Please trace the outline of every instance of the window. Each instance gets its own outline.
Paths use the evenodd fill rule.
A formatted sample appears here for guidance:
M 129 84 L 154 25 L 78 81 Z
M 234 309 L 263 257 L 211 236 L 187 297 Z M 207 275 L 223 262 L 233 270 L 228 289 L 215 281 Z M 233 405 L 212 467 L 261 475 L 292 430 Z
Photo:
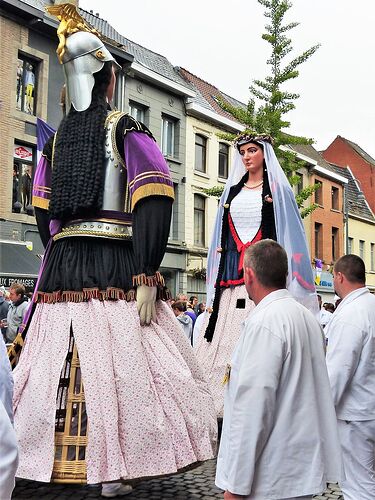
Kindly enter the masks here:
M 297 195 L 298 195 L 302 192 L 303 188 L 303 175 L 297 172 L 294 174 L 299 178 L 297 183 L 295 185 L 295 190 Z
M 33 215 L 33 209 L 31 205 L 32 185 L 33 168 L 36 156 L 35 152 L 35 148 L 17 143 L 14 144 L 13 167 L 12 198 L 12 213 L 25 213 L 29 215 Z
M 174 157 L 176 152 L 175 144 L 176 130 L 176 122 L 174 119 L 164 116 L 162 118 L 162 132 L 161 136 L 162 148 L 162 153 L 166 156 Z
M 375 243 L 371 243 L 371 247 L 370 262 L 370 269 L 371 271 L 375 271 Z
M 169 236 L 172 239 L 177 240 L 178 238 L 178 184 L 174 184 L 174 202 L 172 206 L 172 210 L 171 221 Z
M 129 101 L 129 114 L 138 121 L 145 123 L 145 114 L 146 108 L 140 104 Z
M 333 261 L 337 260 L 337 259 L 339 255 L 339 229 L 334 227 L 332 227 L 331 239 L 332 249 L 332 259 Z
M 227 179 L 228 177 L 228 171 L 229 147 L 228 145 L 223 143 L 219 143 L 219 160 L 218 177 L 220 178 Z
M 17 63 L 16 95 L 16 108 L 29 114 L 35 115 L 36 105 L 36 84 L 37 64 L 33 61 L 21 55 L 19 55 Z
M 205 173 L 206 171 L 206 157 L 207 139 L 203 136 L 196 134 L 195 137 L 195 170 L 201 172 Z
M 323 240 L 322 239 L 322 224 L 318 223 L 315 223 L 315 258 L 317 258 L 321 259 L 322 257 Z
M 363 261 L 365 258 L 364 256 L 365 252 L 365 241 L 363 240 L 359 240 L 359 255 Z
M 194 195 L 194 244 L 198 246 L 205 247 L 205 197 L 198 195 Z
M 323 205 L 323 199 L 322 184 L 321 182 L 316 180 L 315 182 L 315 186 L 317 186 L 315 192 L 315 203 L 319 205 Z
M 347 248 L 348 254 L 352 254 L 353 252 L 353 248 L 354 248 L 353 244 L 354 242 L 353 238 L 349 237 L 348 240 L 348 250 Z
M 113 105 L 117 110 L 121 111 L 125 111 L 125 104 L 124 100 L 125 92 L 125 77 L 121 70 L 116 71 L 115 69 L 116 75 L 116 81 L 115 90 L 113 98 Z
M 331 208 L 334 210 L 339 210 L 339 190 L 337 187 L 333 187 L 332 185 L 331 196 Z

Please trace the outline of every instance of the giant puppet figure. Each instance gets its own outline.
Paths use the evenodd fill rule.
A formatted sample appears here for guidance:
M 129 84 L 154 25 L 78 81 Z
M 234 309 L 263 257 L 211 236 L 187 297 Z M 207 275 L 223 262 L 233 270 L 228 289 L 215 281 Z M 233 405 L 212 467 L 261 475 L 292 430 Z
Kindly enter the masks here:
M 246 248 L 262 239 L 270 238 L 278 241 L 287 251 L 289 268 L 288 289 L 296 299 L 314 312 L 318 312 L 317 299 L 304 229 L 291 187 L 274 153 L 271 136 L 245 133 L 236 138 L 234 164 L 222 195 L 216 219 L 214 231 L 208 255 L 207 278 L 207 305 L 213 308 L 213 312 L 204 324 L 198 342 L 196 351 L 198 360 L 207 375 L 215 401 L 217 418 L 223 417 L 224 391 L 227 365 L 240 334 L 242 323 L 254 305 L 248 296 L 244 285 L 243 262 Z
M 53 137 L 47 142 L 35 175 L 33 197 L 40 232 L 47 245 L 32 312 L 22 337 L 25 341 L 14 375 L 15 428 L 19 442 L 20 460 L 17 476 L 39 481 L 68 480 L 95 483 L 172 473 L 192 463 L 214 457 L 216 423 L 211 395 L 199 365 L 168 304 L 163 279 L 158 270 L 166 249 L 173 198 L 173 185 L 167 165 L 150 131 L 141 123 L 126 114 L 110 110 L 108 104 L 113 95 L 116 63 L 96 32 L 86 25 L 72 5 L 63 4 L 48 9 L 60 19 L 58 53 L 66 78 L 66 115 Z M 15 344 L 12 355 L 19 350 Z

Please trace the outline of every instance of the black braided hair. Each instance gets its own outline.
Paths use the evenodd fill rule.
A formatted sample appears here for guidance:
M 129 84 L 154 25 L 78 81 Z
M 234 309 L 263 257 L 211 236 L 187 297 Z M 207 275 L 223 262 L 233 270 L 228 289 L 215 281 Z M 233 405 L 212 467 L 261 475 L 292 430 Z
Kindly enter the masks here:
M 78 215 L 82 216 L 96 211 L 101 207 L 103 198 L 104 152 L 105 130 L 104 125 L 107 113 L 106 91 L 111 80 L 112 68 L 112 62 L 106 62 L 101 70 L 94 74 L 95 82 L 92 94 L 92 102 L 87 110 L 78 113 L 72 106 L 68 114 L 61 123 L 57 132 L 53 159 L 52 190 L 49 210 L 51 218 L 66 220 Z
M 264 161 L 264 166 L 262 196 L 261 228 L 262 235 L 262 239 L 271 239 L 276 240 L 276 231 L 274 211 L 273 204 L 267 201 L 267 197 L 272 198 L 272 193 L 270 188 L 268 174 L 266 164 Z
M 225 253 L 229 229 L 229 217 L 230 203 L 241 190 L 244 184 L 248 181 L 249 174 L 247 171 L 238 184 L 231 188 L 225 204 L 229 206 L 224 208 L 222 227 L 221 242 L 222 253 L 221 253 L 217 276 L 215 284 L 215 293 L 211 313 L 204 337 L 209 342 L 211 342 L 214 334 L 218 317 L 222 289 L 220 285 L 224 270 L 225 262 Z M 270 238 L 276 240 L 276 231 L 273 204 L 267 201 L 267 196 L 272 197 L 266 164 L 264 160 L 263 167 L 263 181 L 262 196 L 261 225 L 262 239 Z
M 227 243 L 227 239 L 229 230 L 229 207 L 224 206 L 224 209 L 222 221 L 221 246 L 222 251 L 219 263 L 217 276 L 215 284 L 215 293 L 213 302 L 212 307 L 212 313 L 211 313 L 204 337 L 208 341 L 206 342 L 211 342 L 214 334 L 218 317 L 221 294 L 222 291 L 220 285 L 221 280 L 223 275 L 225 263 L 225 255 Z M 229 201 L 230 195 L 229 193 L 228 199 Z M 227 201 L 225 205 L 229 205 Z M 248 176 L 248 173 L 245 175 Z

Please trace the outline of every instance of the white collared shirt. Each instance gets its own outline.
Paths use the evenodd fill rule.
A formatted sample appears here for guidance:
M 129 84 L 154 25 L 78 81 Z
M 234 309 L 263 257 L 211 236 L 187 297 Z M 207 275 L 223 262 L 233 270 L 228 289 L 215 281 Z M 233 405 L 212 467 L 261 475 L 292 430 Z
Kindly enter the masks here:
M 5 343 L 1 337 L 0 340 L 0 401 L 2 402 L 11 422 L 13 423 L 13 411 L 12 407 L 13 391 L 13 377 L 11 367 L 9 360 Z
M 326 310 L 322 307 L 320 310 L 320 326 L 321 324 L 322 328 L 325 328 L 331 320 L 332 318 L 332 313 Z
M 12 402 L 13 386 L 13 381 L 11 369 L 4 341 L 0 337 L 0 500 L 10 500 L 13 489 L 15 484 L 14 480 L 18 462 L 18 449 L 16 437 L 12 424 L 13 418 Z
M 278 290 L 265 297 L 249 315 L 244 324 L 242 334 L 232 356 L 231 371 L 225 398 L 223 430 L 217 464 L 216 484 L 219 488 L 241 495 L 250 495 L 253 500 L 270 500 L 308 495 L 324 491 L 327 482 L 341 480 L 342 468 L 336 418 L 325 362 L 323 335 L 319 323 L 309 311 L 295 301 L 287 290 Z
M 347 295 L 339 305 L 325 331 L 328 340 L 326 360 L 332 393 L 338 418 L 344 420 L 354 420 L 358 421 L 375 419 L 375 296 L 371 294 L 367 288 L 363 287 L 356 290 Z

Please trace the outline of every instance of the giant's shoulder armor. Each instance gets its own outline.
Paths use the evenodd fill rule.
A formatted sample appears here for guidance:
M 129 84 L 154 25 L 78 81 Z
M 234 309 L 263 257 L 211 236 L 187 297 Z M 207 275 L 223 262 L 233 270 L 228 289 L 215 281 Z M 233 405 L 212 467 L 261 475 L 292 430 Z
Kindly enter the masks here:
M 101 217 L 86 218 L 78 220 L 72 220 L 65 223 L 60 233 L 55 236 L 55 240 L 71 236 L 84 236 L 103 237 L 115 239 L 124 239 L 131 238 L 131 203 L 124 149 L 124 138 L 127 133 L 135 131 L 145 133 L 154 139 L 147 127 L 129 115 L 119 111 L 110 111 L 105 122 L 106 133 L 104 147 L 104 177 L 103 200 L 101 210 Z

